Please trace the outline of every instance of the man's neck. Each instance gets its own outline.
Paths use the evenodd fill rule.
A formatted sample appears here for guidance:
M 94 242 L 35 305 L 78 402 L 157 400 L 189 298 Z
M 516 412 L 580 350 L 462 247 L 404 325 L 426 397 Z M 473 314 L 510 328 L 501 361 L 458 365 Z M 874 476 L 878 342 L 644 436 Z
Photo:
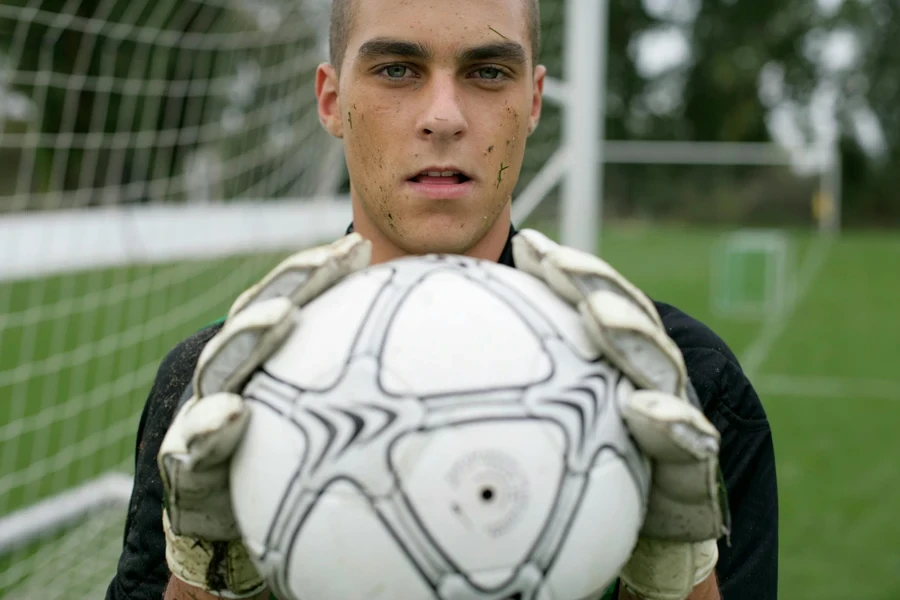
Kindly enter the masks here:
M 371 264 L 379 264 L 411 254 L 398 246 L 379 229 L 364 213 L 363 209 L 354 203 L 353 210 L 354 230 L 372 243 L 372 253 Z M 509 235 L 511 219 L 511 210 L 508 204 L 495 223 L 477 243 L 463 254 L 470 257 L 495 261 L 499 259 L 506 245 Z

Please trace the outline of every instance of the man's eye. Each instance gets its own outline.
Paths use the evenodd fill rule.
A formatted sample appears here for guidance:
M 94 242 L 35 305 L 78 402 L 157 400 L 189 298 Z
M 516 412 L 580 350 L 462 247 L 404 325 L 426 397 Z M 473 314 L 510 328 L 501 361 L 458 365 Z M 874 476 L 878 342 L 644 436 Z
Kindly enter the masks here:
M 503 78 L 504 74 L 502 70 L 498 68 L 494 67 L 485 67 L 477 70 L 478 78 L 486 80 L 498 80 Z
M 408 67 L 401 65 L 390 65 L 383 68 L 382 71 L 383 74 L 392 79 L 402 79 L 407 73 Z

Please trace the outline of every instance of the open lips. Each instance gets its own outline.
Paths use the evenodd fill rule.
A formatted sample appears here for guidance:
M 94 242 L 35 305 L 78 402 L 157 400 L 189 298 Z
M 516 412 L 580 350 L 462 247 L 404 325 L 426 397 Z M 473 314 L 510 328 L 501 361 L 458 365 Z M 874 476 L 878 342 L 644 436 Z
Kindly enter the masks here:
M 457 170 L 446 170 L 442 171 L 432 170 L 428 170 L 420 173 L 409 180 L 417 183 L 434 184 L 461 184 L 472 180 L 464 173 Z

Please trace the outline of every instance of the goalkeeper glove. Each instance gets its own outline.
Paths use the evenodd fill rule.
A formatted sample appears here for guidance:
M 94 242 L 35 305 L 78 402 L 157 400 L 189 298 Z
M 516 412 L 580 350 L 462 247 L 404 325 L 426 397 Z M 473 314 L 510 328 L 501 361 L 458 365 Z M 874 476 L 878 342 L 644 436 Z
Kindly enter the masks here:
M 162 443 L 158 458 L 164 489 L 163 525 L 166 537 L 166 558 L 171 573 L 183 581 L 217 596 L 229 598 L 249 597 L 261 591 L 265 585 L 244 548 L 232 510 L 229 488 L 229 463 L 243 435 L 249 414 L 240 392 L 250 375 L 277 350 L 301 318 L 300 308 L 344 277 L 369 265 L 371 251 L 369 243 L 355 233 L 330 244 L 298 253 L 287 259 L 235 301 L 222 328 L 209 342 L 201 353 L 193 378 L 193 395 L 177 413 Z
M 589 336 L 607 359 L 629 377 L 639 389 L 620 399 L 622 416 L 635 441 L 652 465 L 651 485 L 644 523 L 636 546 L 619 577 L 628 590 L 645 600 L 682 600 L 713 572 L 718 556 L 716 540 L 728 530 L 728 510 L 722 490 L 718 460 L 720 433 L 688 399 L 688 382 L 682 353 L 667 334 L 652 301 L 608 264 L 595 256 L 559 245 L 537 231 L 523 230 L 512 240 L 515 265 L 542 280 L 560 296 L 579 308 Z

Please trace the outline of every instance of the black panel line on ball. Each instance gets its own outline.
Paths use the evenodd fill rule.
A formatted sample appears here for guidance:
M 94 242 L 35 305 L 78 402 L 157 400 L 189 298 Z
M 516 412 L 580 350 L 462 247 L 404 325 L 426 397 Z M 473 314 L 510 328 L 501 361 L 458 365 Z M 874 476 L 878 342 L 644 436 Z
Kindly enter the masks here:
M 287 581 L 287 569 L 291 563 L 291 559 L 301 531 L 321 496 L 328 487 L 323 487 L 322 491 L 312 492 L 313 498 L 308 507 L 301 516 L 297 523 L 290 531 L 286 533 L 287 539 L 287 543 L 283 546 L 286 550 L 282 566 L 284 572 L 283 574 Z
M 422 274 L 403 290 L 393 307 L 392 311 L 383 327 L 375 358 L 379 367 L 376 379 L 376 383 L 379 389 L 387 396 L 393 398 L 406 398 L 410 395 L 396 394 L 384 389 L 381 379 L 384 349 L 388 339 L 389 333 L 403 306 L 407 301 L 409 297 L 423 281 L 438 274 L 448 272 L 463 277 L 464 275 L 455 270 L 449 265 L 446 266 L 442 265 L 438 267 Z
M 524 562 L 519 564 L 516 568 L 515 573 L 520 572 L 526 562 L 530 562 L 533 557 L 535 552 L 540 545 L 542 540 L 558 516 L 560 497 L 562 493 L 564 484 L 568 475 L 574 475 L 569 467 L 567 458 L 571 450 L 569 437 L 565 435 L 565 425 L 554 419 L 545 417 L 528 417 L 528 420 L 548 422 L 556 426 L 563 431 L 563 442 L 564 446 L 562 452 L 563 458 L 563 468 L 556 486 L 556 489 L 549 513 L 533 543 L 525 555 Z M 573 511 L 569 517 L 568 522 L 573 521 L 577 511 Z M 546 572 L 542 573 L 544 580 L 546 577 Z M 473 420 L 472 423 L 479 422 Z
M 331 409 L 347 417 L 353 425 L 353 431 L 337 451 L 336 457 L 341 456 L 359 436 L 359 435 L 366 426 L 366 420 L 354 412 L 343 408 L 331 407 Z
M 428 278 L 444 272 L 456 273 L 456 271 L 448 266 L 442 265 L 432 270 L 427 271 L 411 282 L 401 293 L 394 304 L 393 309 L 386 322 L 381 333 L 381 338 L 376 353 L 376 357 L 380 367 L 381 359 L 389 332 L 398 314 L 410 295 Z
M 357 356 L 357 347 L 362 336 L 365 326 L 369 321 L 382 296 L 388 289 L 392 287 L 397 274 L 397 267 L 386 267 L 389 273 L 389 276 L 375 295 L 367 308 L 364 318 L 360 322 L 362 325 L 358 328 L 350 347 L 349 359 Z M 347 368 L 352 360 L 347 361 L 339 379 L 343 378 Z
M 593 417 L 591 421 L 591 427 L 595 426 L 600 417 L 605 413 L 607 409 L 608 401 L 602 401 L 598 400 L 598 395 L 594 389 L 586 386 L 579 385 L 568 389 L 577 392 L 581 392 L 587 395 L 591 398 L 594 409 L 593 413 Z M 596 378 L 602 379 L 607 390 L 607 396 L 610 395 L 610 388 L 612 387 L 609 382 L 605 377 L 601 377 L 591 376 L 592 380 Z
M 351 434 L 341 447 L 337 451 L 337 456 L 341 456 L 358 437 L 365 427 L 366 423 L 365 419 L 352 411 L 336 407 L 333 407 L 334 410 L 346 416 L 353 424 L 353 430 Z
M 303 451 L 300 462 L 300 469 L 304 466 L 308 457 L 310 436 L 304 426 L 291 415 L 286 414 L 265 400 L 253 395 L 249 395 L 246 399 L 274 412 L 280 416 L 287 417 L 286 422 L 291 425 L 300 432 L 306 442 Z
M 256 403 L 282 417 L 286 417 L 290 418 L 290 415 L 269 401 L 260 397 L 253 392 L 246 395 L 245 397 L 245 401 L 251 401 Z
M 546 401 L 548 404 L 552 404 L 569 408 L 578 413 L 579 431 L 578 450 L 580 451 L 584 449 L 585 442 L 587 434 L 586 429 L 586 416 L 582 407 L 578 403 L 566 400 L 559 400 L 555 399 Z
M 463 275 L 477 283 L 491 295 L 512 310 L 540 342 L 542 347 L 546 349 L 545 336 L 541 334 L 522 311 L 512 303 L 507 296 L 492 287 L 491 283 L 503 289 L 505 292 L 514 296 L 520 300 L 532 310 L 537 317 L 541 319 L 550 330 L 554 332 L 556 338 L 559 338 L 559 333 L 553 325 L 552 321 L 541 311 L 528 301 L 526 297 L 513 288 L 510 287 L 503 282 L 492 276 L 489 272 L 485 271 L 487 278 L 487 284 L 483 281 L 479 281 L 472 277 Z
M 330 391 L 337 387 L 343 380 L 349 367 L 353 361 L 354 353 L 355 349 L 359 342 L 365 323 L 367 323 L 380 297 L 390 285 L 396 273 L 395 268 L 389 269 L 390 277 L 384 282 L 368 307 L 364 316 L 359 322 L 362 325 L 358 327 L 351 344 L 348 359 L 343 365 L 339 374 L 332 385 L 321 388 L 303 388 L 291 382 L 282 379 L 276 376 L 267 370 L 264 365 L 258 369 L 273 379 L 296 390 L 301 393 L 306 392 L 325 393 Z
M 509 293 L 516 296 L 547 324 L 548 328 L 554 332 L 554 339 L 560 342 L 568 348 L 573 353 L 580 356 L 580 350 L 565 336 L 561 333 L 553 321 L 526 295 L 519 290 L 511 286 L 491 272 L 486 270 L 486 275 L 491 284 L 504 289 Z M 606 363 L 607 359 L 605 353 L 599 352 L 597 357 L 586 361 L 593 363 L 602 362 Z M 564 298 L 560 298 L 565 304 L 577 312 L 578 308 Z M 549 284 L 530 274 L 525 273 L 526 276 L 533 278 L 549 288 Z M 584 320 L 579 313 L 579 321 Z
M 438 399 L 450 396 L 462 396 L 510 391 L 524 392 L 526 388 L 545 383 L 552 380 L 556 373 L 556 365 L 544 339 L 527 320 L 507 299 L 479 281 L 464 273 L 457 273 L 449 269 L 445 269 L 457 274 L 461 277 L 472 280 L 513 311 L 520 319 L 526 327 L 530 330 L 549 359 L 550 367 L 549 373 L 545 378 L 531 382 L 524 386 L 520 385 L 483 388 L 476 390 L 453 390 L 434 394 L 416 395 L 419 400 L 425 402 L 432 399 Z M 390 325 L 399 313 L 403 303 L 414 288 L 412 285 L 404 295 L 402 301 L 398 303 L 386 326 L 385 331 L 390 330 Z M 396 398 L 403 398 L 409 396 L 395 394 L 384 389 L 381 379 L 379 369 L 379 377 L 375 378 L 379 389 L 388 396 Z M 381 356 L 388 336 L 384 334 L 378 358 L 379 364 L 381 363 Z M 426 276 L 435 274 L 433 272 L 428 272 Z M 425 275 L 421 279 L 425 279 Z
M 422 569 L 414 555 L 410 553 L 403 541 L 396 536 L 390 523 L 384 518 L 376 507 L 376 497 L 370 495 L 358 482 L 343 475 L 339 475 L 328 480 L 322 487 L 322 491 L 316 494 L 317 500 L 338 482 L 346 482 L 360 492 L 361 496 L 365 498 L 368 506 L 390 536 L 409 560 L 408 561 L 416 570 L 424 582 L 433 592 L 436 600 L 440 597 L 437 588 Z M 285 564 L 290 564 L 289 559 L 304 524 L 313 510 L 309 510 L 292 533 L 288 554 L 285 560 Z
M 455 396 L 462 398 L 487 394 L 498 394 L 506 392 L 522 394 L 533 384 L 523 386 L 519 385 L 513 386 L 488 387 L 470 390 L 459 391 L 459 390 L 416 396 L 421 402 L 426 403 L 436 400 L 440 400 Z M 533 383 L 534 386 L 546 382 L 546 380 Z
M 291 419 L 287 422 L 292 425 L 300 431 L 307 443 L 304 446 L 303 453 L 298 466 L 291 477 L 279 501 L 273 516 L 272 521 L 266 533 L 263 553 L 261 558 L 265 558 L 274 542 L 277 533 L 275 530 L 281 520 L 279 517 L 284 514 L 289 509 L 284 505 L 290 495 L 290 490 L 294 489 L 303 472 L 309 450 L 309 436 L 304 427 L 299 423 Z M 267 409 L 271 410 L 280 416 L 284 416 L 282 412 L 265 401 L 255 397 L 251 397 L 252 401 Z
M 642 485 L 640 480 L 634 469 L 634 462 L 623 456 L 623 461 L 626 465 L 628 473 L 632 478 L 637 488 L 643 491 L 649 490 L 650 484 Z M 619 371 L 616 377 L 614 386 L 616 397 L 618 397 L 619 387 L 623 380 L 634 386 L 633 382 L 623 373 Z M 627 439 L 634 449 L 637 450 L 639 456 L 644 456 L 640 451 L 640 446 L 630 429 L 626 428 Z
M 463 571 L 436 539 L 431 534 L 419 517 L 406 494 L 402 481 L 398 475 L 391 458 L 393 446 L 406 436 L 402 435 L 393 439 L 387 446 L 387 458 L 386 463 L 397 485 L 397 492 L 408 512 L 424 536 L 443 559 L 448 564 L 460 575 Z M 515 417 L 479 418 L 442 425 L 436 428 L 441 430 L 457 428 L 466 425 L 501 422 L 520 422 L 525 421 L 546 423 L 555 425 L 565 432 L 564 426 L 553 419 L 530 416 Z M 510 577 L 506 583 L 512 581 L 520 572 L 539 544 L 543 534 L 549 526 L 555 512 L 553 508 L 548 516 L 541 531 L 526 554 L 525 559 L 514 568 Z M 472 587 L 483 593 L 494 593 L 496 589 L 486 588 L 471 581 L 466 575 L 465 579 Z M 553 506 L 555 507 L 563 486 L 558 484 Z M 567 436 L 563 435 L 565 446 L 563 456 L 567 456 L 569 451 Z M 569 471 L 564 459 L 564 466 L 559 483 L 564 479 L 563 475 Z M 415 431 L 420 432 L 433 431 L 428 427 L 420 427 Z
M 579 513 L 587 491 L 590 474 L 590 468 L 585 473 L 584 481 L 572 512 L 572 517 L 568 519 L 563 529 L 563 533 L 559 538 L 557 545 L 553 552 L 544 572 L 545 578 L 552 569 L 559 554 L 558 550 L 565 542 L 570 532 Z M 606 450 L 610 450 L 624 461 L 624 459 L 619 451 L 614 447 L 610 445 L 603 445 L 594 453 L 589 464 L 593 465 L 600 453 Z
M 365 440 L 367 442 L 374 439 L 390 427 L 395 422 L 398 417 L 397 413 L 386 408 L 372 403 L 365 403 L 363 406 L 372 410 L 380 412 L 386 416 L 386 419 L 383 425 L 375 431 L 368 435 Z
M 574 346 L 559 330 L 550 318 L 526 295 L 519 290 L 513 287 L 489 271 L 485 269 L 486 277 L 491 284 L 504 289 L 509 293 L 516 296 L 544 321 L 548 328 L 554 332 L 554 339 L 559 341 L 575 354 L 579 354 L 579 349 Z M 529 277 L 533 278 L 549 288 L 549 285 L 532 275 L 522 272 Z M 567 300 L 560 298 L 564 303 L 577 312 L 577 309 Z M 602 354 L 595 360 L 599 360 L 604 356 Z
M 310 408 L 304 406 L 304 412 L 319 421 L 325 428 L 327 432 L 327 437 L 324 446 L 316 459 L 310 468 L 310 472 L 314 472 L 320 467 L 337 436 L 337 428 L 326 418 Z
M 297 468 L 294 472 L 280 499 L 265 537 L 263 553 L 261 559 L 265 560 L 271 548 L 276 548 L 282 545 L 284 532 L 282 526 L 290 523 L 295 514 L 300 502 L 295 502 L 290 505 L 285 504 L 295 494 L 297 500 L 303 497 L 304 489 L 298 482 L 302 476 L 302 469 Z M 307 510 L 311 509 L 312 504 Z
M 389 525 L 383 521 L 374 506 L 373 498 L 360 486 L 358 482 L 343 475 L 338 475 L 324 482 L 320 490 L 306 490 L 312 495 L 312 499 L 307 510 L 303 514 L 295 526 L 287 535 L 289 539 L 285 546 L 287 549 L 283 563 L 285 570 L 290 563 L 292 555 L 303 528 L 322 496 L 326 494 L 329 488 L 339 482 L 346 482 L 360 492 L 361 496 L 367 499 L 368 505 L 386 526 L 387 532 L 391 531 Z M 428 585 L 434 590 L 427 578 L 420 572 Z M 415 566 L 419 570 L 412 557 L 407 552 L 407 555 Z M 405 548 L 401 545 L 405 553 Z
M 501 297 L 508 303 L 505 294 L 516 297 L 532 310 L 544 323 L 547 328 L 554 332 L 555 339 L 563 339 L 552 320 L 524 294 L 516 288 L 511 286 L 505 281 L 488 270 L 484 269 L 486 284 L 485 286 L 490 292 L 496 296 Z M 527 322 L 529 321 L 517 310 L 517 314 Z M 525 273 L 527 277 L 534 277 L 529 274 Z M 502 288 L 503 292 L 499 292 Z
M 280 379 L 265 370 L 264 366 L 260 366 L 252 377 L 250 381 L 244 388 L 246 390 L 260 387 L 291 404 L 295 404 L 297 397 L 306 392 L 305 389 L 291 384 Z M 287 387 L 288 390 L 281 389 L 280 386 Z

